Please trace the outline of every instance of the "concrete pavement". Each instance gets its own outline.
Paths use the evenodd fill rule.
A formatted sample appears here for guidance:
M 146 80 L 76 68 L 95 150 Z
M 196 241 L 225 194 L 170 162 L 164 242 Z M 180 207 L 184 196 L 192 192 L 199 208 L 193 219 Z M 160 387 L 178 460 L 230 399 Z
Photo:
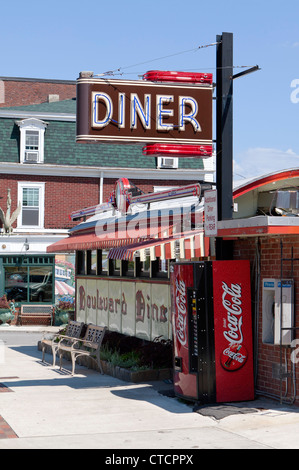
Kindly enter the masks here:
M 162 394 L 163 390 L 171 386 L 163 382 L 140 384 L 128 383 L 77 365 L 75 377 L 70 376 L 71 363 L 65 360 L 63 372 L 51 366 L 52 356 L 46 355 L 47 363 L 41 363 L 41 353 L 37 348 L 37 342 L 30 343 L 30 333 L 41 334 L 46 328 L 4 327 L 0 332 L 0 394 L 0 416 L 17 436 L 7 438 L 0 432 L 0 449 L 104 449 L 108 450 L 121 449 L 151 449 L 157 453 L 157 449 L 177 450 L 216 449 L 276 449 L 299 448 L 299 408 L 280 404 L 275 401 L 260 398 L 249 403 L 228 405 L 236 405 L 242 408 L 243 413 L 227 414 L 221 419 L 214 419 L 205 406 L 205 414 L 193 411 L 193 407 L 177 399 Z M 8 332 L 19 335 L 15 345 L 11 338 L 8 342 Z M 26 341 L 19 341 L 21 332 L 27 332 Z

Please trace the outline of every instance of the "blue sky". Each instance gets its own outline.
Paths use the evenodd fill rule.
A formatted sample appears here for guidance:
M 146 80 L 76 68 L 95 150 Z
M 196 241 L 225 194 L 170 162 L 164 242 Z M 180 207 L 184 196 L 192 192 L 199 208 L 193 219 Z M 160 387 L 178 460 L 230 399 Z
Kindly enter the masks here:
M 201 49 L 197 47 L 215 42 L 217 33 L 230 32 L 234 34 L 234 57 L 235 73 L 242 71 L 237 67 L 259 65 L 261 70 L 234 81 L 234 179 L 256 176 L 286 168 L 299 167 L 299 2 L 295 0 L 250 1 L 224 0 L 186 2 L 175 0 L 116 0 L 109 2 L 98 0 L 83 2 L 64 0 L 41 3 L 36 0 L 18 1 L 11 3 L 5 2 L 1 7 L 1 71 L 0 76 L 44 78 L 75 80 L 81 70 L 91 70 L 96 74 L 120 69 L 116 78 L 137 79 L 149 69 L 215 72 L 216 60 L 216 46 Z

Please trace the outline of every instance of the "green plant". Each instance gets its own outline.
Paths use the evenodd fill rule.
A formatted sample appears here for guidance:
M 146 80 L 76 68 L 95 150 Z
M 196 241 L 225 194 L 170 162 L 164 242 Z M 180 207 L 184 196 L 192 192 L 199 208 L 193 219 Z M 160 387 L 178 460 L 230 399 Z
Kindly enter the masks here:
M 113 353 L 113 351 L 107 346 L 109 345 L 103 345 L 101 348 L 101 359 L 107 361 L 107 362 L 111 362 L 111 357 Z
M 132 337 L 115 332 L 109 331 L 105 334 L 101 350 L 101 358 L 116 365 L 134 370 L 158 369 L 165 368 L 172 368 L 173 362 L 173 356 L 172 341 L 163 339 L 163 337 L 158 337 L 152 342 L 141 339 L 136 337 Z
M 73 303 L 69 301 L 59 301 L 58 305 L 57 306 L 57 310 L 62 311 L 74 310 L 74 303 Z
M 111 363 L 112 365 L 132 370 L 146 369 L 147 367 L 142 366 L 140 363 L 140 351 L 132 351 L 121 354 L 119 350 L 111 349 L 108 345 L 104 345 L 101 350 L 101 359 Z
M 0 309 L 10 309 L 10 304 L 7 300 L 7 299 L 6 295 L 2 295 L 4 296 L 0 297 Z

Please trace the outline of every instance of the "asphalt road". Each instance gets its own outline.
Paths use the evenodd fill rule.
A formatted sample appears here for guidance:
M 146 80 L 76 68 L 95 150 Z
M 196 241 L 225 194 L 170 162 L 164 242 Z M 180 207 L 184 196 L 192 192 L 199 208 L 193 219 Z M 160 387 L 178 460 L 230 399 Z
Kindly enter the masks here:
M 6 331 L 1 330 L 0 333 L 0 341 L 3 341 L 5 345 L 10 346 L 30 346 L 37 345 L 38 341 L 42 338 L 42 332 L 35 332 L 27 331 L 29 332 L 23 331 L 19 332 L 15 331 Z

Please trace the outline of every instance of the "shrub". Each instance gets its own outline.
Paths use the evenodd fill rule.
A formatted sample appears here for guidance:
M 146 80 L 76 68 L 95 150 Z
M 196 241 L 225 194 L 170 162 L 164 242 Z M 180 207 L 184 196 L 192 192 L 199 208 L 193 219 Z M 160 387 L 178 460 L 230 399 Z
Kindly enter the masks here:
M 10 309 L 10 305 L 8 301 L 7 302 L 7 298 L 6 295 L 2 295 L 4 296 L 0 297 L 0 309 Z
M 160 337 L 153 342 L 143 340 L 139 338 L 132 337 L 115 332 L 108 332 L 104 335 L 103 344 L 101 351 L 101 358 L 121 367 L 128 368 L 140 368 L 144 369 L 151 368 L 171 368 L 173 363 L 172 346 L 172 342 L 169 340 L 165 340 Z

